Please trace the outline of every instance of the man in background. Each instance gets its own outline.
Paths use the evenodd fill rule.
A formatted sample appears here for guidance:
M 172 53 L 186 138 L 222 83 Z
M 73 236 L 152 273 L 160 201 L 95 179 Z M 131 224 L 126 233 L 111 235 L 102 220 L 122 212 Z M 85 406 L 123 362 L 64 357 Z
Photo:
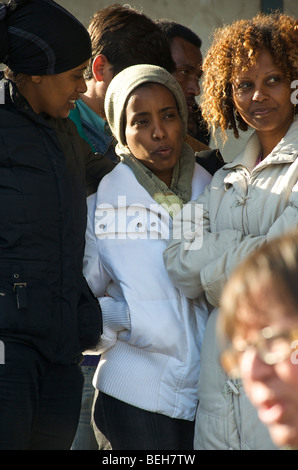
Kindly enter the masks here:
M 106 91 L 110 82 L 115 75 L 127 67 L 143 63 L 161 66 L 171 73 L 175 72 L 175 64 L 172 57 L 170 46 L 165 35 L 156 23 L 147 16 L 128 6 L 122 6 L 117 4 L 100 10 L 95 13 L 90 23 L 88 30 L 91 37 L 92 47 L 92 55 L 90 64 L 85 74 L 87 90 L 76 103 L 76 108 L 70 113 L 70 117 L 75 123 L 81 136 L 89 143 L 93 150 L 107 156 L 117 163 L 117 157 L 114 151 L 115 141 L 110 132 L 105 118 L 104 107 L 104 102 Z
M 202 117 L 200 108 L 197 103 L 196 99 L 200 93 L 200 87 L 199 83 L 202 76 L 202 57 L 201 48 L 202 42 L 198 35 L 184 25 L 164 19 L 156 22 L 166 35 L 170 43 L 172 56 L 176 65 L 176 69 L 173 74 L 182 88 L 188 107 L 188 134 L 186 141 L 191 145 L 195 152 L 201 152 L 195 156 L 197 161 L 200 164 L 212 174 L 224 164 L 222 157 L 218 149 L 212 150 L 208 147 L 210 140 L 210 136 L 207 124 Z
M 156 21 L 157 23 L 165 33 L 170 43 L 172 56 L 176 65 L 176 70 L 173 74 L 179 83 L 185 96 L 188 108 L 189 117 L 188 126 L 188 133 L 193 137 L 199 140 L 203 143 L 208 146 L 210 141 L 210 137 L 206 125 L 202 119 L 199 107 L 196 100 L 200 93 L 200 87 L 199 83 L 202 75 L 202 57 L 201 48 L 202 42 L 198 35 L 184 25 L 171 21 L 165 20 Z

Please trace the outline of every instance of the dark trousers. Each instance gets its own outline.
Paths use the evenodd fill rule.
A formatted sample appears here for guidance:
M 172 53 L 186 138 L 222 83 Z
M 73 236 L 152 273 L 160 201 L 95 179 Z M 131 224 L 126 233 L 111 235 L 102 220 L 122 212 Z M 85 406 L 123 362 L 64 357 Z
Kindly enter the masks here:
M 96 438 L 100 448 L 104 448 L 108 449 L 107 440 L 110 444 L 110 448 L 114 450 L 193 450 L 194 426 L 194 421 L 189 421 L 171 418 L 161 414 L 149 412 L 135 407 L 114 398 L 99 391 L 96 391 L 93 409 L 93 425 Z
M 0 365 L 0 450 L 63 450 L 70 449 L 76 430 L 79 417 L 83 384 L 83 375 L 78 364 L 64 365 L 50 363 L 35 350 L 24 344 L 9 342 L 2 338 L 5 348 L 5 363 Z

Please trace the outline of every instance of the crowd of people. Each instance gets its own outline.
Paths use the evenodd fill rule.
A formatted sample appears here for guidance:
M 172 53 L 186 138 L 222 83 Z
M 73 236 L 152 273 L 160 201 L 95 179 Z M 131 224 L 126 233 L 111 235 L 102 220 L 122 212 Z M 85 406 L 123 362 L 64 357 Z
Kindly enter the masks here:
M 298 77 L 298 19 L 278 12 L 237 20 L 216 30 L 207 54 L 202 58 L 200 38 L 186 26 L 166 19 L 155 20 L 127 5 L 115 4 L 95 12 L 88 29 L 59 4 L 51 0 L 15 0 L 0 4 L 0 63 L 5 64 L 0 83 L 4 98 L 0 104 L 0 337 L 6 356 L 0 367 L 0 450 L 269 450 L 298 448 L 297 373 L 298 315 L 298 116 L 293 84 Z M 237 140 L 240 131 L 253 130 L 242 152 L 232 160 L 210 146 L 210 137 L 219 128 L 225 137 L 229 129 Z

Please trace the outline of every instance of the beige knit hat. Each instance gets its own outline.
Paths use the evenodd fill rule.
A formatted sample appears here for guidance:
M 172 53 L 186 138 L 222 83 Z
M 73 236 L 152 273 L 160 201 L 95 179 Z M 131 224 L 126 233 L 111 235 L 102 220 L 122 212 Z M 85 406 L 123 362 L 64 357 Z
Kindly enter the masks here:
M 119 73 L 113 78 L 108 87 L 105 98 L 105 112 L 110 128 L 117 140 L 119 146 L 125 146 L 124 112 L 127 99 L 131 92 L 140 85 L 148 82 L 161 84 L 167 87 L 174 95 L 178 106 L 178 111 L 182 121 L 183 127 L 183 137 L 187 132 L 187 124 L 188 114 L 186 101 L 181 88 L 176 79 L 171 74 L 161 67 L 145 64 L 141 64 L 128 67 Z

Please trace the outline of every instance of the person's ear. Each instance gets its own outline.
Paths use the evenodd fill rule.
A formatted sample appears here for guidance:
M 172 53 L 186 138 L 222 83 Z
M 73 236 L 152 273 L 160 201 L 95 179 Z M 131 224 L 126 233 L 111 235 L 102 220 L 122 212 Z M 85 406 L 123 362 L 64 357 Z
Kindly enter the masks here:
M 98 81 L 103 81 L 104 79 L 104 70 L 108 63 L 108 61 L 105 55 L 101 54 L 100 54 L 94 58 L 92 66 L 92 71 L 93 75 L 97 82 Z

